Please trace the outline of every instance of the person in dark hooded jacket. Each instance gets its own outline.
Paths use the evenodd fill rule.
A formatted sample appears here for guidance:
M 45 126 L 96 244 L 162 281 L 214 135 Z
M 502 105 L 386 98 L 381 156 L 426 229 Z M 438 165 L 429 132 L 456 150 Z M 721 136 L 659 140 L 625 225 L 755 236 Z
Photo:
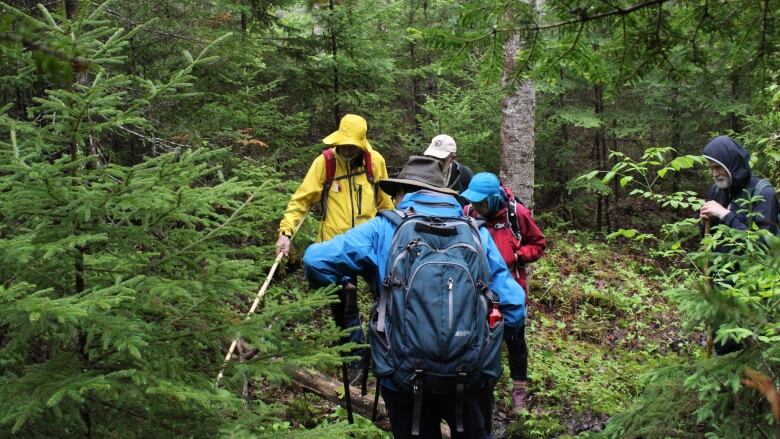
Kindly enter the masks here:
M 763 179 L 753 175 L 749 163 L 749 154 L 744 147 L 728 136 L 719 136 L 710 141 L 703 150 L 703 156 L 709 160 L 714 183 L 711 187 L 707 196 L 707 200 L 700 210 L 700 218 L 704 220 L 709 219 L 712 227 L 721 224 L 740 230 L 748 230 L 752 220 L 761 229 L 765 229 L 774 234 L 778 233 L 777 217 L 778 213 L 778 202 L 775 190 L 768 182 L 761 183 L 760 191 L 755 190 Z M 760 194 L 764 199 L 751 205 L 746 201 Z M 748 211 L 756 215 L 751 220 L 748 216 Z
M 700 217 L 703 222 L 709 220 L 712 227 L 721 224 L 743 231 L 752 228 L 752 221 L 760 229 L 764 229 L 776 234 L 778 233 L 777 217 L 778 213 L 778 202 L 775 190 L 766 180 L 753 175 L 749 165 L 749 153 L 739 144 L 728 136 L 719 136 L 710 141 L 703 150 L 703 156 L 709 160 L 710 168 L 714 182 L 700 211 Z M 722 355 L 740 350 L 743 346 L 731 338 L 722 343 L 718 342 L 714 344 L 715 353 Z M 747 200 L 761 194 L 763 200 L 751 204 Z M 724 248 L 716 248 L 716 251 L 728 251 Z M 714 338 L 717 331 L 713 328 L 712 337 Z M 748 213 L 754 214 L 749 217 Z

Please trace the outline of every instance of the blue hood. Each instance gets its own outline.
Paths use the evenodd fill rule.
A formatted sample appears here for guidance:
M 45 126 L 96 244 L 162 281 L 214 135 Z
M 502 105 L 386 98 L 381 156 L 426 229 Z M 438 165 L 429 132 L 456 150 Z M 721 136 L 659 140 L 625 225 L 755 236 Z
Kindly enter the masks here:
M 740 192 L 748 183 L 752 177 L 752 173 L 749 164 L 749 153 L 744 147 L 728 136 L 720 136 L 713 139 L 707 144 L 702 153 L 705 158 L 712 160 L 719 164 L 729 172 L 731 179 L 731 186 L 729 190 L 732 194 Z

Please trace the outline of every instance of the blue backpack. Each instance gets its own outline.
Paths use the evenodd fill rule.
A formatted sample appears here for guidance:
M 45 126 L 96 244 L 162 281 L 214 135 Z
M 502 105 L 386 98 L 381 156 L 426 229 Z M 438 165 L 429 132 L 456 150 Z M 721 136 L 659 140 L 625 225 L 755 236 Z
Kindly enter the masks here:
M 490 329 L 487 318 L 497 297 L 488 289 L 489 271 L 476 220 L 469 218 L 437 218 L 396 210 L 377 213 L 396 225 L 379 300 L 370 319 L 370 341 L 375 373 L 379 377 L 388 377 L 399 390 L 413 394 L 414 401 L 412 425 L 412 435 L 419 435 L 419 422 L 423 397 L 456 401 L 456 430 L 463 432 L 463 399 L 496 381 L 501 375 L 501 344 L 503 332 L 503 321 Z

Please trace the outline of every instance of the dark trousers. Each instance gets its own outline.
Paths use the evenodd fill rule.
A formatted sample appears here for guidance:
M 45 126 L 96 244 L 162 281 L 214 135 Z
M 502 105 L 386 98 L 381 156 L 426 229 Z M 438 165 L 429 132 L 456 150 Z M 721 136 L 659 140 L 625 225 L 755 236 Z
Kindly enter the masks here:
M 492 395 L 493 386 L 487 386 L 472 398 L 464 398 L 463 421 L 464 432 L 460 433 L 456 432 L 456 410 L 454 398 L 446 400 L 423 400 L 419 427 L 421 439 L 441 439 L 440 423 L 443 418 L 450 427 L 452 439 L 482 439 L 491 437 Z M 411 394 L 388 389 L 382 385 L 381 392 L 388 414 L 394 438 L 399 439 L 412 438 L 412 425 L 414 402 Z
M 357 291 L 346 292 L 342 290 L 338 292 L 339 301 L 331 305 L 331 309 L 335 323 L 340 328 L 344 329 L 358 327 L 350 333 L 348 339 L 341 340 L 344 342 L 350 341 L 356 343 L 364 343 L 365 337 L 361 325 L 357 295 Z M 366 359 L 368 355 L 365 348 L 352 351 L 351 354 Z
M 714 344 L 714 350 L 716 354 L 720 356 L 739 351 L 745 347 L 742 344 L 737 342 L 732 339 L 728 339 L 725 343 L 718 342 Z M 714 340 L 716 336 L 716 330 L 713 329 L 711 332 L 712 339 Z
M 528 365 L 528 350 L 525 337 L 525 326 L 517 328 L 513 328 L 506 326 L 504 328 L 504 340 L 507 345 L 510 375 L 513 380 L 528 381 L 527 373 Z

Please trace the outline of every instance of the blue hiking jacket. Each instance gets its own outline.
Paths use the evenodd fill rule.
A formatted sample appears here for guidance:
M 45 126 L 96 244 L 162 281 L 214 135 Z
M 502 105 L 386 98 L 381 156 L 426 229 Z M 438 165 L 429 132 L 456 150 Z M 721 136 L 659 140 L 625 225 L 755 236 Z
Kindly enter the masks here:
M 358 275 L 363 276 L 372 286 L 375 293 L 380 291 L 382 281 L 386 275 L 386 267 L 392 239 L 396 226 L 384 217 L 379 216 L 327 241 L 310 245 L 304 255 L 305 275 L 312 287 L 316 288 L 332 284 L 345 284 Z M 488 266 L 491 274 L 490 289 L 499 296 L 499 307 L 503 314 L 505 326 L 520 327 L 525 325 L 525 295 L 521 286 L 514 280 L 487 229 L 481 227 L 480 236 L 487 254 Z M 397 208 L 403 210 L 412 207 L 416 213 L 441 217 L 463 217 L 462 210 L 455 197 L 425 191 L 407 194 Z

